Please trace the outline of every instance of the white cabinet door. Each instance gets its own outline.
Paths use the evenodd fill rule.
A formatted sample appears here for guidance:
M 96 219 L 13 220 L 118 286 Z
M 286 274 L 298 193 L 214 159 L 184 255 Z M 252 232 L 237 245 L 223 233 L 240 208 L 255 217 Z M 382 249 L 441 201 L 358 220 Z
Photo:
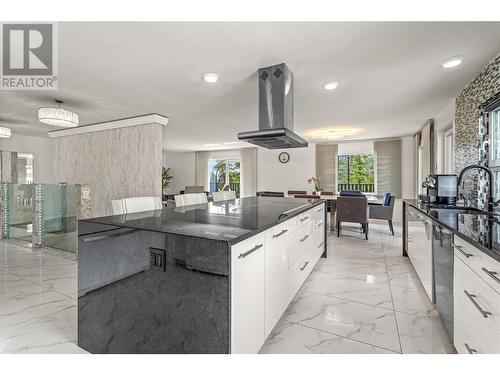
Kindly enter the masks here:
M 409 239 L 407 251 L 411 262 L 430 300 L 433 301 L 433 285 L 432 250 L 432 224 L 429 220 L 424 219 L 422 215 L 417 215 L 417 220 L 413 222 L 409 226 L 408 233 Z
M 268 336 L 287 307 L 289 302 L 288 297 L 288 250 L 289 230 L 286 222 L 265 232 L 265 335 Z
M 500 295 L 492 288 L 457 256 L 455 254 L 454 263 L 454 342 L 456 348 L 459 353 L 468 353 L 487 354 L 500 353 Z
M 265 246 L 265 235 L 261 233 L 251 238 L 234 245 L 231 250 L 231 348 L 231 353 L 257 353 L 265 341 Z

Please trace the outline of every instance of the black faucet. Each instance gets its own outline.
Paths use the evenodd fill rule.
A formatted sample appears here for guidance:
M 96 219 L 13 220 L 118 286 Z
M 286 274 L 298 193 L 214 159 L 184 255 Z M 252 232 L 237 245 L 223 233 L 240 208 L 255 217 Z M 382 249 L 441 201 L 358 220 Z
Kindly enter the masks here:
M 494 179 L 493 172 L 488 168 L 484 166 L 478 165 L 470 165 L 466 167 L 460 172 L 460 173 L 457 184 L 457 192 L 459 187 L 459 186 L 463 177 L 464 173 L 470 169 L 479 169 L 484 171 L 487 172 L 489 179 L 488 184 L 489 188 L 488 199 L 488 210 L 493 211 L 494 207 L 498 206 L 500 202 L 500 201 L 494 201 L 493 196 L 493 189 Z

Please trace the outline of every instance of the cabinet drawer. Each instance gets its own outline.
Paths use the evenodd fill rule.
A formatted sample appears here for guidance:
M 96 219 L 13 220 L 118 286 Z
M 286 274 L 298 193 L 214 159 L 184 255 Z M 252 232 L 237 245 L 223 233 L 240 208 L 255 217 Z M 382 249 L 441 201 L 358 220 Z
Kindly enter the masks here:
M 298 215 L 297 222 L 297 224 L 299 227 L 306 224 L 312 220 L 313 218 L 314 213 L 312 209 Z
M 290 235 L 289 240 L 289 267 L 292 267 L 302 255 L 310 245 L 312 242 L 312 222 L 308 220 L 308 222 Z
M 304 253 L 304 256 L 297 260 L 295 264 L 290 268 L 288 273 L 289 289 L 289 301 L 291 301 L 311 271 L 314 266 L 314 262 L 310 254 Z
M 322 221 L 321 221 L 314 225 L 313 230 L 313 247 L 314 245 L 313 252 L 315 253 L 319 253 L 320 257 L 323 252 L 325 247 L 324 244 L 325 235 L 324 237 L 325 224 L 323 219 Z
M 500 353 L 500 294 L 497 293 L 457 256 L 455 256 L 454 263 L 454 343 L 456 348 L 459 353 L 469 353 L 468 348 L 476 351 L 476 353 Z
M 317 206 L 312 209 L 312 213 L 313 221 L 314 225 L 318 224 L 320 221 L 324 221 L 325 215 L 325 210 L 326 208 L 325 203 L 323 203 Z
M 495 260 L 457 236 L 454 236 L 454 241 L 455 255 L 459 258 L 475 272 L 489 285 L 499 293 L 500 293 L 500 262 Z

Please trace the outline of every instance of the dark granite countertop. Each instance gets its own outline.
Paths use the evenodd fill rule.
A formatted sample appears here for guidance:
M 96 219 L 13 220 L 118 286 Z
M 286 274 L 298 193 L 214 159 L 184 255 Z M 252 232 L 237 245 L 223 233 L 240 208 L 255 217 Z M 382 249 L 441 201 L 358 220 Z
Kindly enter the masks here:
M 141 229 L 156 232 L 176 234 L 200 238 L 226 241 L 232 244 L 239 242 L 276 225 L 324 202 L 324 200 L 315 200 L 292 198 L 268 197 L 249 197 L 230 201 L 202 204 L 176 208 L 173 202 L 161 210 L 143 212 L 86 219 L 81 221 L 108 225 L 112 227 Z
M 472 208 L 447 208 L 446 206 L 438 207 L 420 203 L 416 200 L 405 199 L 404 202 L 449 230 L 454 234 L 458 236 L 496 260 L 500 262 L 500 216 L 497 214 L 491 214 L 487 212 Z

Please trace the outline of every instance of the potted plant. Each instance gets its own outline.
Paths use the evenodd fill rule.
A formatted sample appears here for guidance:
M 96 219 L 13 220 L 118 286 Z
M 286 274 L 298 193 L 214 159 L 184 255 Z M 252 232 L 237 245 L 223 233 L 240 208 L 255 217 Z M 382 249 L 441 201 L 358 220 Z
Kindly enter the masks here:
M 174 176 L 170 175 L 170 168 L 168 168 L 162 167 L 162 191 L 164 195 L 166 190 L 170 185 L 171 180 L 173 177 Z
M 317 193 L 321 192 L 322 189 L 320 184 L 321 180 L 319 177 L 312 177 L 307 180 L 309 184 L 314 184 L 315 193 Z

